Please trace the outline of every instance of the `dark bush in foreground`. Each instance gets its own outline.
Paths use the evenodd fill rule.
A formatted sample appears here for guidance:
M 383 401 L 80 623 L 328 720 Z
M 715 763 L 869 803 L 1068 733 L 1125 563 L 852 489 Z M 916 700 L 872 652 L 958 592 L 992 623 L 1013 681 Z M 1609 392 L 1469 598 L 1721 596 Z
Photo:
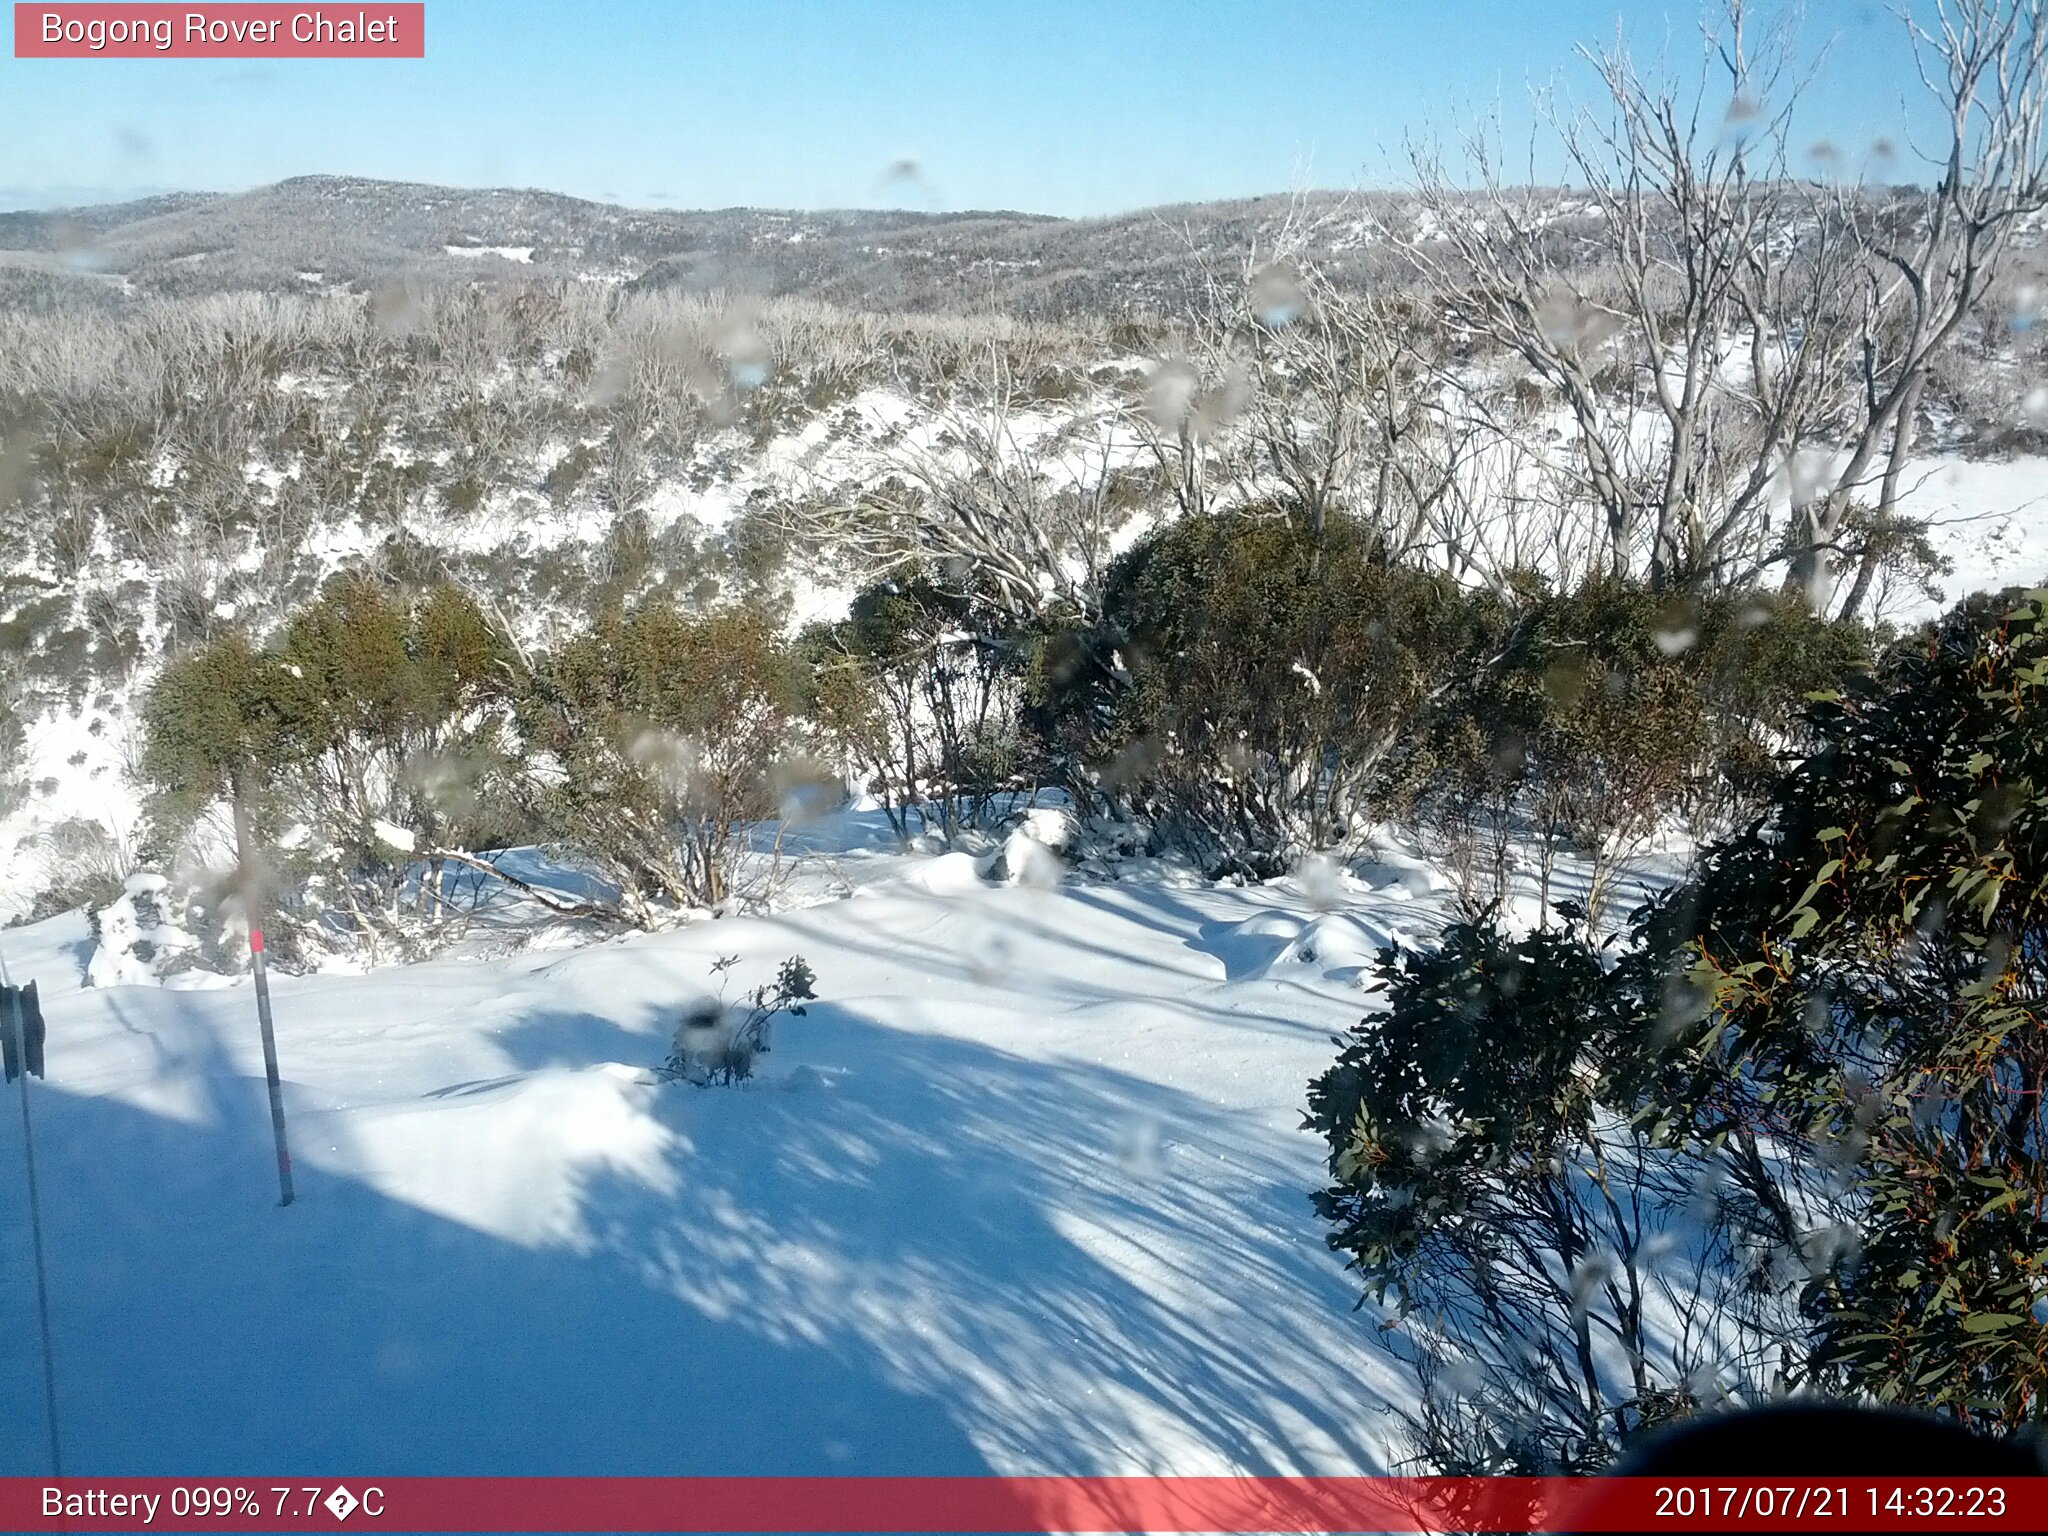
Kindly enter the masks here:
M 2038 1418 L 2048 1377 L 2048 1118 L 2048 593 L 1975 600 L 1807 709 L 1811 750 L 1771 791 L 1765 818 L 1708 851 L 1696 880 L 1639 914 L 1626 947 L 1603 955 L 1569 927 L 1514 940 L 1483 926 L 1455 926 L 1426 954 L 1386 957 L 1387 1012 L 1367 1018 L 1311 1093 L 1311 1125 L 1329 1142 L 1333 1184 L 1317 1202 L 1419 1364 L 1428 1390 L 1412 1425 L 1423 1459 L 1450 1471 L 1546 1470 L 1596 1465 L 1646 1424 L 1791 1387 L 1936 1407 L 1977 1428 L 2007 1431 Z
M 1895 645 L 1874 677 L 1854 681 L 1811 716 L 1822 745 L 1778 789 L 1769 822 L 1713 851 L 1694 887 L 1653 915 L 1649 939 L 1680 962 L 1689 1009 L 1640 1090 L 1678 1143 L 1709 1146 L 1731 1124 L 1767 1135 L 1800 1176 L 1755 1185 L 1758 1204 L 1779 1210 L 1808 1261 L 1801 1296 L 1812 1330 L 1806 1370 L 1819 1385 L 1889 1401 L 1936 1405 L 1974 1427 L 2009 1431 L 2040 1416 L 2048 1383 L 2048 1106 L 2048 592 L 1972 599 L 1927 634 Z M 1799 1218 L 1815 1182 L 1842 1207 L 1841 1229 L 1817 1245 Z

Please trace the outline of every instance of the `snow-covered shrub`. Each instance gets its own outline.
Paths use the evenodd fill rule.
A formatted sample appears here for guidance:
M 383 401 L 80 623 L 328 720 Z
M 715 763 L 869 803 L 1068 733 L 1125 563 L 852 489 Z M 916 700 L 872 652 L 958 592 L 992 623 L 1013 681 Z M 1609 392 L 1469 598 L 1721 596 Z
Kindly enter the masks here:
M 200 948 L 200 942 L 185 926 L 169 883 L 162 875 L 144 872 L 129 876 L 117 896 L 88 914 L 94 945 L 87 967 L 86 985 L 97 987 L 156 984 Z
M 736 1083 L 751 1077 L 757 1057 L 770 1050 L 772 1024 L 777 1015 L 804 1016 L 806 1000 L 815 999 L 813 971 L 801 956 L 784 960 L 774 981 L 757 987 L 737 1002 L 726 1002 L 723 997 L 702 999 L 686 1008 L 677 1026 L 665 1070 L 676 1078 L 701 1086 Z M 727 956 L 714 961 L 713 972 L 721 976 L 737 963 L 737 957 Z
M 995 865 L 1007 883 L 1044 890 L 1059 885 L 1066 876 L 1066 859 L 1075 852 L 1079 839 L 1079 825 L 1071 812 L 1061 807 L 1034 807 L 1016 816 Z
M 46 879 L 29 912 L 30 921 L 83 907 L 90 909 L 106 905 L 119 896 L 133 865 L 129 848 L 100 822 L 70 817 L 54 826 L 41 838 L 39 851 Z

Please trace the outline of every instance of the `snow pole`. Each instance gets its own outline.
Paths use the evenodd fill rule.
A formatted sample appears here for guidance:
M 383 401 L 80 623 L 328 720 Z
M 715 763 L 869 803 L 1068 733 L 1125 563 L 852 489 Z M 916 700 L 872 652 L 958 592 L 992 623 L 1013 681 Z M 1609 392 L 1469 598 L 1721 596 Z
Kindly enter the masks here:
M 0 952 L 0 993 L 7 1001 L 0 1024 L 7 1032 L 7 1060 L 18 1069 L 24 1143 L 24 1172 L 31 1227 L 45 1393 L 45 1405 L 52 1473 L 55 1478 L 63 1477 L 45 1252 L 33 1143 L 28 1082 L 31 1071 L 23 1008 L 23 993 L 14 988 L 4 954 Z M 35 1067 L 36 1075 L 41 1075 L 41 1065 Z
M 281 1193 L 280 1206 L 288 1206 L 295 1200 L 268 983 L 264 936 L 261 927 L 252 922 L 250 936 L 254 983 Z
M 295 1200 L 270 996 L 260 900 L 244 796 L 238 779 L 233 787 L 235 830 L 245 913 L 248 920 L 253 977 L 281 1195 L 280 1206 L 289 1206 Z

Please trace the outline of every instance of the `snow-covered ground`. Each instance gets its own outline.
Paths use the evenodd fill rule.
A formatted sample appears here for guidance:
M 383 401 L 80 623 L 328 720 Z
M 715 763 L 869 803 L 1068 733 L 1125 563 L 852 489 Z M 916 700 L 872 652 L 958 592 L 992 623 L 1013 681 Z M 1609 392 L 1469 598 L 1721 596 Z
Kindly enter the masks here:
M 1384 1404 L 1405 1392 L 1305 1198 L 1323 1177 L 1316 1140 L 1299 1128 L 1306 1085 L 1366 1006 L 1359 976 L 1377 945 L 1436 926 L 1444 900 L 1412 860 L 1234 890 L 1140 867 L 1137 879 L 1038 888 L 984 884 L 962 854 L 923 859 L 865 849 L 851 836 L 804 864 L 817 904 L 586 946 L 276 982 L 276 1009 L 299 1202 L 280 1210 L 250 988 L 80 987 L 90 943 L 76 915 L 0 934 L 14 974 L 41 982 L 49 1021 L 49 1080 L 31 1085 L 50 1250 L 62 1423 L 71 1473 L 568 1473 L 1377 1472 L 1395 1443 Z M 783 1022 L 753 1082 L 703 1089 L 651 1079 L 683 1006 L 716 990 L 712 960 L 734 954 L 730 991 L 750 991 L 792 953 L 810 960 L 822 1002 Z M 1 1474 L 40 1473 L 40 1383 L 22 1182 L 0 1178 L 0 1289 L 17 1321 L 0 1333 Z M 0 1112 L 0 1160 L 17 1167 L 20 1128 L 12 1090 Z
M 2048 582 L 2048 461 L 2033 456 L 1976 460 L 1948 455 L 1913 462 L 1906 480 L 1905 506 L 1913 516 L 1927 520 L 1930 545 L 1953 564 L 1952 572 L 1940 581 L 1943 601 L 1931 602 L 1919 594 L 1901 592 L 1886 606 L 1884 615 L 1902 623 L 1933 617 L 1949 604 L 1973 592 Z

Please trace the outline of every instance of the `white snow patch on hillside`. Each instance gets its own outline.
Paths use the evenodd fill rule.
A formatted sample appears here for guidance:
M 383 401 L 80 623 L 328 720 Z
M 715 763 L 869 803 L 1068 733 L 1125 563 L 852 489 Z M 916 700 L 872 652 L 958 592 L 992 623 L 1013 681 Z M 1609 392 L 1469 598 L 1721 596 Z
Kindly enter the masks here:
M 443 249 L 447 255 L 469 258 L 495 256 L 510 262 L 521 264 L 531 264 L 535 247 L 529 246 L 444 245 Z

